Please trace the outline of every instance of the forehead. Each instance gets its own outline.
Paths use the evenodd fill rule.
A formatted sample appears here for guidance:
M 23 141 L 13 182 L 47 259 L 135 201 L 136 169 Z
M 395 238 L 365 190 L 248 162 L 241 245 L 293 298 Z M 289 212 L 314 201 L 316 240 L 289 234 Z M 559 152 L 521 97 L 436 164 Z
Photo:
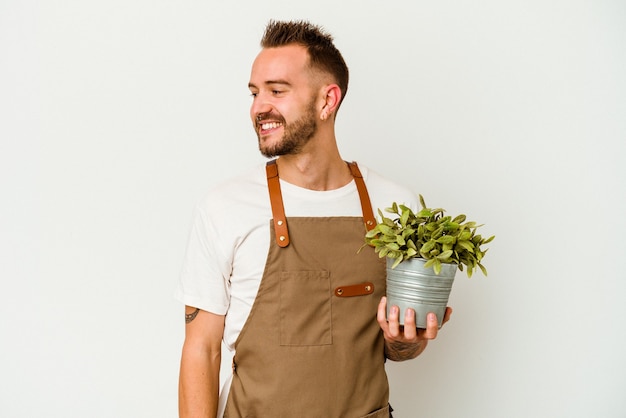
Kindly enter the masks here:
M 278 80 L 297 81 L 310 75 L 308 64 L 308 53 L 305 47 L 296 44 L 272 48 L 265 48 L 260 52 L 253 63 L 251 73 L 251 83 L 256 84 L 260 83 L 262 84 L 272 80 Z

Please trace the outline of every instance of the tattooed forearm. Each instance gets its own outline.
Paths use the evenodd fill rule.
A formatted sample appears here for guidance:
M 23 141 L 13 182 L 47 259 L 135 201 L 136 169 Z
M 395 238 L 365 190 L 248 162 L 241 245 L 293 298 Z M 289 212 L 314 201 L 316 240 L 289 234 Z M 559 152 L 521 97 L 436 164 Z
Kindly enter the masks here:
M 416 344 L 414 343 L 395 342 L 391 342 L 385 341 L 385 356 L 389 359 L 393 361 L 402 361 L 412 359 L 418 356 L 426 347 L 428 341 L 422 341 Z
M 196 308 L 195 311 L 189 314 L 185 314 L 185 323 L 188 324 L 194 320 L 198 314 L 200 310 L 199 308 Z

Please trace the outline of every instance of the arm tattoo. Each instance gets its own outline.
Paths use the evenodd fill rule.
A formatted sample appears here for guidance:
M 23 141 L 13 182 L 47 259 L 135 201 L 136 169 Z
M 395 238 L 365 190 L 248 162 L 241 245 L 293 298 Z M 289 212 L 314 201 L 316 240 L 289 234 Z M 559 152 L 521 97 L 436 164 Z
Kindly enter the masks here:
M 402 361 L 412 359 L 418 356 L 423 349 L 425 342 L 423 342 L 420 344 L 412 344 L 400 342 L 392 342 L 392 343 L 385 341 L 385 356 L 389 359 L 393 361 Z
M 195 308 L 197 309 L 193 312 L 189 314 L 185 314 L 185 323 L 188 324 L 194 320 L 198 314 L 198 313 L 200 310 L 199 308 Z

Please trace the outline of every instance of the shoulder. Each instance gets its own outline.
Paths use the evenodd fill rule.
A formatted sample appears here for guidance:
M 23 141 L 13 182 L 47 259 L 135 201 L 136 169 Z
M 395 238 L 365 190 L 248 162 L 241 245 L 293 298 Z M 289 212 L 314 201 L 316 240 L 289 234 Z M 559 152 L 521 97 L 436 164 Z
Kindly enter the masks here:
M 253 210 L 256 205 L 267 204 L 267 185 L 264 164 L 259 164 L 250 168 L 238 175 L 222 182 L 210 188 L 200 200 L 197 204 L 197 209 L 214 214 L 224 213 L 231 213 L 239 209 Z
M 252 231 L 267 224 L 268 219 L 271 219 L 271 208 L 269 202 L 264 165 L 260 164 L 243 172 L 242 174 L 222 182 L 209 189 L 205 194 L 196 204 L 194 211 L 194 224 L 201 234 L 222 242 L 222 246 L 231 247 L 236 245 Z
M 404 185 L 394 181 L 365 166 L 359 164 L 359 167 L 366 183 L 374 211 L 378 209 L 383 210 L 388 207 L 394 202 L 408 206 L 415 210 L 419 205 L 419 199 L 416 193 Z

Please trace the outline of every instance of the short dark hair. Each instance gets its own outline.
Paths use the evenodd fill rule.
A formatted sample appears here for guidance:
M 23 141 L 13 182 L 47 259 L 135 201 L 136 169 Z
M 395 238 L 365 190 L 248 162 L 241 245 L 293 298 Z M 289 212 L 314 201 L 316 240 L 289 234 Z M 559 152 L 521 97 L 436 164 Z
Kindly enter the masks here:
M 319 26 L 311 24 L 307 21 L 282 21 L 270 20 L 267 25 L 260 44 L 264 48 L 280 47 L 292 44 L 296 44 L 304 46 L 308 51 L 311 67 L 327 73 L 333 76 L 342 93 L 341 102 L 345 96 L 348 88 L 349 74 L 348 68 L 341 54 L 334 44 L 332 35 Z

